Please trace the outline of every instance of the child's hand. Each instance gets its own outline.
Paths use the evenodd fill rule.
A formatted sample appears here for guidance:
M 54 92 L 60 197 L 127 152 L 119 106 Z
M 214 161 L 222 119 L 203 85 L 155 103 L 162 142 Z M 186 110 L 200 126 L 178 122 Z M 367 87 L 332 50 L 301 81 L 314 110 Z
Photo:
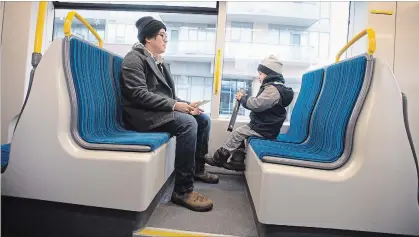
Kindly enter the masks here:
M 236 99 L 240 101 L 241 99 L 244 95 L 242 92 L 237 92 L 236 97 Z

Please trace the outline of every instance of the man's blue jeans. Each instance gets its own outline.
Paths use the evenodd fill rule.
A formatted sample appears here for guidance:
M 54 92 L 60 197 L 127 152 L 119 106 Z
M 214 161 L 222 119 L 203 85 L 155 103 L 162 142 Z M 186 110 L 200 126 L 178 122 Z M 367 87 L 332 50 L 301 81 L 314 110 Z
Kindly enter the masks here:
M 203 172 L 205 168 L 205 162 L 204 157 L 208 152 L 208 145 L 211 122 L 209 116 L 205 114 L 194 116 L 188 114 L 175 111 L 174 114 L 175 120 L 159 127 L 153 130 L 155 132 L 166 132 L 176 137 L 175 172 L 175 186 L 174 191 L 178 193 L 185 193 L 193 190 L 193 174 Z

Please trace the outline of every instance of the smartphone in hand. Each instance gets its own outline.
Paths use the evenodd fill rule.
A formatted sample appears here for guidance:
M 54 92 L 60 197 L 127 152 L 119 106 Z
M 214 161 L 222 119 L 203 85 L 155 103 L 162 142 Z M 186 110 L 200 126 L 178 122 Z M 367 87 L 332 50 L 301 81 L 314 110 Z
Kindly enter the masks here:
M 210 102 L 210 100 L 203 100 L 203 101 L 197 104 L 196 107 L 201 107 L 201 106 L 206 104 Z

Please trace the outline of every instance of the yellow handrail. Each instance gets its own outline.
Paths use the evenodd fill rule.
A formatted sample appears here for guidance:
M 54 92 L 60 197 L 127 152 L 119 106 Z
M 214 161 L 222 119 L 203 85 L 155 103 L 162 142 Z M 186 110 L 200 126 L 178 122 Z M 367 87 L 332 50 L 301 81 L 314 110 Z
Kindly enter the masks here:
M 81 22 L 91 31 L 98 41 L 100 49 L 101 48 L 103 47 L 103 41 L 99 35 L 93 27 L 80 15 L 76 12 L 74 11 L 70 11 L 67 15 L 65 20 L 64 27 L 64 33 L 66 36 L 70 36 L 72 34 L 71 32 L 71 28 L 72 20 L 74 16 Z
M 41 53 L 43 38 L 43 34 L 45 18 L 47 8 L 47 4 L 49 4 L 45 1 L 41 1 L 39 4 L 38 15 L 37 19 L 35 35 L 34 48 L 34 52 L 37 53 Z
M 214 94 L 217 95 L 219 91 L 220 82 L 221 78 L 220 79 L 221 63 L 221 49 L 218 49 L 217 52 L 215 60 L 215 64 L 214 81 Z
M 374 14 L 390 15 L 393 15 L 393 11 L 387 10 L 371 10 L 371 13 Z
M 339 62 L 341 55 L 351 46 L 357 41 L 361 38 L 366 35 L 368 35 L 368 49 L 367 53 L 370 55 L 374 54 L 376 50 L 376 39 L 374 30 L 371 28 L 367 28 L 359 33 L 346 44 L 338 53 L 336 57 L 336 62 Z

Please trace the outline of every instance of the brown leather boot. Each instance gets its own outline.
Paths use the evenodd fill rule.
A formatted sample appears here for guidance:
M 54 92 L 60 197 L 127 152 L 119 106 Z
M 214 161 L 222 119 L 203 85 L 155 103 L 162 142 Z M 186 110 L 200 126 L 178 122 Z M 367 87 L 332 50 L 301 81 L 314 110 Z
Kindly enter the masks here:
M 194 191 L 187 193 L 183 194 L 179 194 L 175 192 L 172 193 L 171 201 L 176 204 L 187 208 L 193 211 L 202 212 L 204 212 L 212 210 L 213 206 L 213 202 L 206 197 L 195 191 Z
M 209 173 L 208 172 L 204 170 L 204 171 L 197 173 L 194 174 L 194 179 L 202 182 L 211 184 L 215 184 L 219 183 L 219 179 L 218 175 L 213 174 Z

